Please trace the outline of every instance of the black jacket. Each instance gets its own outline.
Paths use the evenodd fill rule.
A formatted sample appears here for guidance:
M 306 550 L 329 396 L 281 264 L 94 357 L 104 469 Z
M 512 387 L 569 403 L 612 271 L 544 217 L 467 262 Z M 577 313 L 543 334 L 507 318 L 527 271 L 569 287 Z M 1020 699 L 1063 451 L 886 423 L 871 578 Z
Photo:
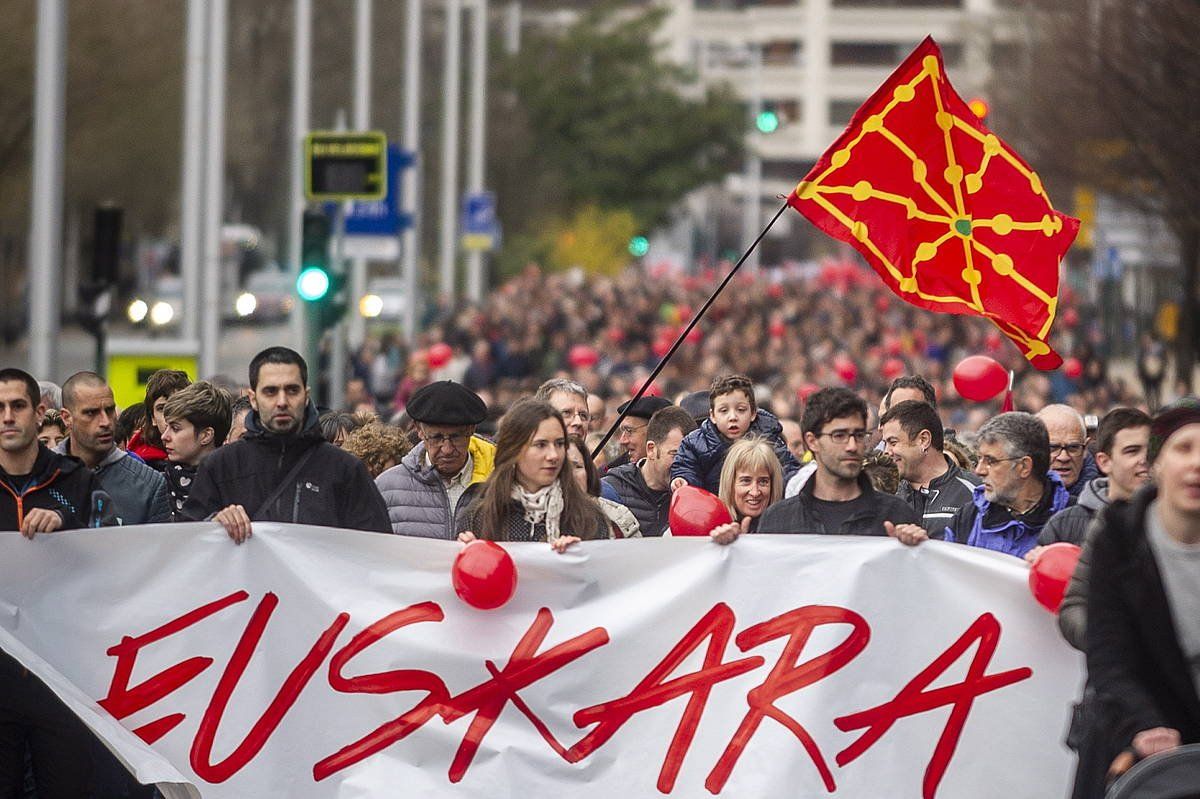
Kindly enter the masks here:
M 247 415 L 245 437 L 212 452 L 201 464 L 182 512 L 183 519 L 205 520 L 229 505 L 241 504 L 252 520 L 300 523 L 331 527 L 390 533 L 391 527 L 384 501 L 364 465 L 356 457 L 325 441 L 321 435 L 316 408 L 309 402 L 302 431 L 297 434 L 277 434 L 264 429 L 256 411 Z M 291 485 L 281 492 L 269 508 L 259 509 L 304 454 L 310 450 L 311 455 Z
M 827 530 L 814 500 L 815 475 L 807 481 L 798 495 L 781 501 L 769 507 L 760 518 L 757 533 L 886 535 L 884 522 L 919 524 L 920 518 L 912 508 L 896 496 L 876 491 L 865 472 L 861 472 L 858 481 L 868 511 L 851 517 L 844 522 L 838 530 Z
M 0 529 L 12 531 L 19 530 L 26 514 L 30 509 L 39 508 L 54 510 L 63 518 L 62 530 L 115 525 L 117 521 L 111 498 L 100 487 L 92 471 L 86 468 L 82 462 L 72 457 L 55 453 L 39 443 L 38 452 L 29 480 L 17 486 L 9 476 L 0 469 Z
M 1083 546 L 1089 528 L 1099 513 L 1109 505 L 1107 477 L 1098 477 L 1088 482 L 1075 503 L 1055 514 L 1049 519 L 1038 538 L 1038 544 L 1043 546 L 1055 543 L 1065 542 Z
M 974 486 L 981 484 L 979 478 L 963 469 L 944 455 L 949 469 L 941 476 L 931 481 L 928 487 L 922 490 L 915 489 L 906 481 L 901 481 L 896 495 L 908 504 L 922 519 L 921 525 L 931 538 L 942 539 L 945 528 L 959 509 L 972 503 Z
M 1200 699 L 1191 678 L 1191 673 L 1180 646 L 1155 556 L 1147 539 L 1147 509 L 1158 494 L 1154 486 L 1148 486 L 1137 493 L 1129 503 L 1115 503 L 1107 509 L 1093 541 L 1087 604 L 1087 661 L 1089 678 L 1105 713 L 1081 758 L 1075 796 L 1101 796 L 1104 772 L 1117 753 L 1129 746 L 1136 732 L 1161 726 L 1179 730 L 1183 744 L 1200 743 Z M 1086 786 L 1096 786 L 1094 793 L 1087 792 Z M 1184 623 L 1197 624 L 1193 618 Z
M 610 471 L 602 481 L 614 489 L 620 503 L 629 508 L 637 520 L 643 537 L 654 537 L 661 536 L 669 523 L 670 490 L 655 491 L 647 485 L 638 464 L 626 464 Z

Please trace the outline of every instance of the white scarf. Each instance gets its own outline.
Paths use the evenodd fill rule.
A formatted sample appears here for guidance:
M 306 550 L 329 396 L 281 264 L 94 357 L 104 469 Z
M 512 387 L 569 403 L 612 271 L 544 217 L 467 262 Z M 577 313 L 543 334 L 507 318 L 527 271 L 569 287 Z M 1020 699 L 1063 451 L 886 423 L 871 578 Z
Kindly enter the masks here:
M 547 541 L 552 542 L 560 536 L 560 519 L 564 506 L 564 499 L 561 485 L 557 480 L 550 485 L 533 493 L 527 491 L 514 481 L 511 497 L 519 502 L 523 508 L 524 518 L 531 526 L 544 522 L 546 527 Z

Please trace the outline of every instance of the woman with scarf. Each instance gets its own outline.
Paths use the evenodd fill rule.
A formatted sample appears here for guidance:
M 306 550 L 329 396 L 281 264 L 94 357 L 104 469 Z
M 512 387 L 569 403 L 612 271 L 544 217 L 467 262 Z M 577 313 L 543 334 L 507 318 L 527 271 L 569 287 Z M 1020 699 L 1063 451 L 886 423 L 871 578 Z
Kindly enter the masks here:
M 608 522 L 596 503 L 581 489 L 568 468 L 566 426 L 559 412 L 545 402 L 526 400 L 515 404 L 503 418 L 496 439 L 495 468 L 487 480 L 469 488 L 478 495 L 461 511 L 456 524 L 461 542 L 468 543 L 478 538 L 497 541 L 547 541 L 558 553 L 579 540 L 608 539 Z

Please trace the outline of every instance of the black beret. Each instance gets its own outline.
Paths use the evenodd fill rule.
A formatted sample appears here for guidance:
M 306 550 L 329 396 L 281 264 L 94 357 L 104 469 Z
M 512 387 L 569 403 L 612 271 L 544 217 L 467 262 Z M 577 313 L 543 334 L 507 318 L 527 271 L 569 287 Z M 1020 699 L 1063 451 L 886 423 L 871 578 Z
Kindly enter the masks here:
M 649 419 L 655 412 L 673 404 L 664 398 L 658 397 L 644 396 L 633 402 L 628 401 L 618 406 L 618 413 L 625 413 L 627 408 L 629 408 L 627 416 Z
M 477 425 L 487 417 L 487 408 L 484 402 L 473 392 L 461 384 L 448 380 L 443 380 L 426 385 L 414 392 L 407 404 L 405 409 L 410 418 L 421 423 L 450 426 L 469 425 Z

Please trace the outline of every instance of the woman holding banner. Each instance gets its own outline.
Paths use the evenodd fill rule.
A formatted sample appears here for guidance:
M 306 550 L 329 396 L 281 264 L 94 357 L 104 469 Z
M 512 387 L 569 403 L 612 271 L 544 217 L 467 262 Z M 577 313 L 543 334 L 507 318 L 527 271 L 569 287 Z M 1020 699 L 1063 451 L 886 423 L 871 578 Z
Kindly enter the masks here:
M 763 438 L 754 437 L 738 440 L 729 448 L 719 479 L 719 497 L 729 509 L 734 521 L 716 528 L 711 533 L 713 540 L 722 544 L 732 543 L 742 532 L 754 532 L 759 519 L 768 507 L 782 497 L 784 480 L 781 465 L 770 443 Z
M 580 488 L 568 466 L 566 426 L 560 413 L 547 403 L 529 399 L 514 405 L 504 417 L 497 434 L 495 468 L 486 482 L 474 485 L 467 491 L 478 493 L 457 519 L 458 539 L 464 543 L 480 538 L 497 541 L 548 541 L 556 551 L 561 552 L 579 540 L 608 539 L 608 522 L 596 503 Z

